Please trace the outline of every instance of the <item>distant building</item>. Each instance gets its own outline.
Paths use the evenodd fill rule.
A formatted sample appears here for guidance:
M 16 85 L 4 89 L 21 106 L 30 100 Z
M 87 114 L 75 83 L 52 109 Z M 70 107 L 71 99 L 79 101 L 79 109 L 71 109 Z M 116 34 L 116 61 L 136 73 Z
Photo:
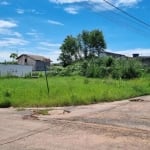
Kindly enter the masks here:
M 103 51 L 105 52 L 101 52 L 100 56 L 103 57 L 103 56 L 107 56 L 116 58 L 127 57 L 127 56 L 121 54 L 109 52 Z
M 141 56 L 137 53 L 138 54 L 133 54 L 133 58 L 135 58 L 139 60 L 146 66 L 150 66 L 150 56 Z
M 50 63 L 53 62 L 49 59 L 42 56 L 36 55 L 23 54 L 21 55 L 18 57 L 17 56 L 18 64 L 23 65 L 27 65 L 32 66 L 32 70 L 35 71 L 43 71 L 45 70 L 45 66 L 46 68 L 50 66 Z

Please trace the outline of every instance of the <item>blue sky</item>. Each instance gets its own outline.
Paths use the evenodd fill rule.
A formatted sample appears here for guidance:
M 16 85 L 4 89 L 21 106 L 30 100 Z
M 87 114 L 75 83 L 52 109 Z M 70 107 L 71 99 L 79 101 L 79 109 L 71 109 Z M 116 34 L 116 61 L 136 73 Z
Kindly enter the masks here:
M 10 53 L 18 53 L 19 55 L 23 53 L 41 55 L 45 56 L 52 59 L 55 63 L 60 53 L 59 48 L 63 41 L 67 35 L 71 35 L 75 36 L 79 34 L 83 30 L 89 30 L 98 29 L 103 31 L 104 37 L 107 44 L 107 50 L 112 52 L 119 53 L 131 56 L 132 53 L 138 53 L 143 56 L 150 56 L 150 27 L 132 19 L 114 8 L 102 0 L 0 0 L 0 62 L 9 60 Z M 150 0 L 107 0 L 114 5 L 132 15 L 143 21 L 149 25 L 150 23 L 150 17 L 149 13 L 150 7 Z

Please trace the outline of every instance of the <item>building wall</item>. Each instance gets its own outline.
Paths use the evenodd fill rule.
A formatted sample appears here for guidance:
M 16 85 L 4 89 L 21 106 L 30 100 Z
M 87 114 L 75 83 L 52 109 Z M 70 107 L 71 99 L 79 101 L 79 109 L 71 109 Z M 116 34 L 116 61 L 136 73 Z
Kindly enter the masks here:
M 32 66 L 32 70 L 35 71 L 44 71 L 45 69 L 45 64 L 47 68 L 48 67 L 50 66 L 50 62 L 46 62 L 38 60 L 35 60 L 27 56 L 24 55 L 22 56 L 18 59 L 18 64 L 23 65 L 28 65 Z
M 50 66 L 50 63 L 49 62 L 37 61 L 36 60 L 35 69 L 37 71 L 44 71 L 45 70 L 45 66 L 46 68 Z
M 150 65 L 150 56 L 140 56 L 138 53 L 134 53 L 133 56 L 133 58 L 138 60 L 141 61 L 144 66 L 149 67 Z
M 27 56 L 24 56 L 24 55 L 18 59 L 18 64 L 23 65 L 28 65 L 32 66 L 32 70 L 36 70 L 36 61 Z
M 13 76 L 24 77 L 29 74 L 32 73 L 32 66 L 20 65 L 14 65 L 4 64 L 0 64 L 0 76 Z
M 144 57 L 146 58 L 142 57 L 144 58 L 140 57 L 139 56 L 139 60 L 143 63 L 144 66 L 148 66 L 149 68 L 150 64 L 150 57 Z

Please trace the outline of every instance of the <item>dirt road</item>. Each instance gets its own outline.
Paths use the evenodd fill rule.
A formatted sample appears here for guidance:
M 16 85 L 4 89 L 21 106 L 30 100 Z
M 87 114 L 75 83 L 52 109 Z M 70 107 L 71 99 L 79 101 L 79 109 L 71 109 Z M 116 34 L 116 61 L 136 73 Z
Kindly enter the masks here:
M 85 106 L 76 106 L 56 108 L 49 108 L 49 115 L 40 115 L 36 112 L 38 112 L 39 108 L 31 109 L 22 109 L 18 110 L 14 108 L 4 109 L 0 109 L 0 150 L 92 150 L 132 150 L 150 150 L 150 96 L 144 96 L 138 98 L 116 102 L 108 103 L 103 103 Z

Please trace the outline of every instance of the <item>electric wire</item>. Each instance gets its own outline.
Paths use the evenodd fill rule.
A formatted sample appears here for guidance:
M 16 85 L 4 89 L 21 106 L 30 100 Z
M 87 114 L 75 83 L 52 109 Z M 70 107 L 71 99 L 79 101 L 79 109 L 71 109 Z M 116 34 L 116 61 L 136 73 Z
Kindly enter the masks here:
M 121 27 L 126 28 L 126 29 L 137 33 L 138 34 L 139 34 L 145 37 L 146 35 L 147 37 L 150 33 L 150 30 L 147 30 L 147 28 L 143 28 L 140 24 L 131 20 L 128 20 L 131 18 L 126 18 L 128 17 L 121 15 L 123 14 L 120 14 L 115 11 L 111 10 L 111 11 L 108 12 L 110 13 L 106 13 L 105 16 L 104 13 L 102 14 L 106 17 L 106 19 L 107 19 L 114 23 L 115 24 Z
M 105 20 L 108 20 L 113 23 L 121 27 L 126 28 L 126 29 L 136 33 L 138 35 L 140 35 L 144 37 L 145 39 L 148 35 L 149 37 L 150 32 L 149 28 L 145 28 L 148 26 L 145 27 L 145 24 L 142 23 L 123 13 L 120 13 L 120 8 L 116 7 L 118 8 L 117 10 L 119 11 L 114 11 L 114 9 L 112 10 L 111 8 L 111 10 L 103 5 L 104 10 L 108 10 L 109 11 L 104 11 L 100 13 L 96 13 L 97 15 L 101 15 Z M 89 5 L 88 7 L 90 7 Z M 140 20 L 139 18 L 138 20 Z
M 138 18 L 130 14 L 116 6 L 106 0 L 103 0 L 104 2 L 118 10 L 129 17 L 144 25 L 150 28 L 150 24 L 149 24 Z

